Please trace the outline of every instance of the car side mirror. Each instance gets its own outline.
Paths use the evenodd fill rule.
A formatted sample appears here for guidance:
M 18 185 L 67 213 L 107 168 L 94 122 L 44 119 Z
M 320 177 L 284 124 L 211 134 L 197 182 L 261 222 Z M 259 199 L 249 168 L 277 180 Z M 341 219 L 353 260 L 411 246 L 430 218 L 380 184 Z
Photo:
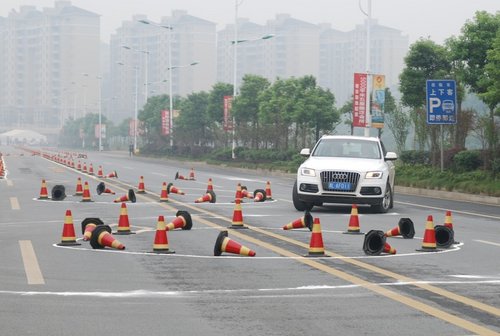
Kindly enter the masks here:
M 397 160 L 397 158 L 398 158 L 396 153 L 394 152 L 387 152 L 385 157 L 384 160 L 389 161 Z
M 300 151 L 300 155 L 306 157 L 310 156 L 310 149 L 308 148 L 304 148 Z

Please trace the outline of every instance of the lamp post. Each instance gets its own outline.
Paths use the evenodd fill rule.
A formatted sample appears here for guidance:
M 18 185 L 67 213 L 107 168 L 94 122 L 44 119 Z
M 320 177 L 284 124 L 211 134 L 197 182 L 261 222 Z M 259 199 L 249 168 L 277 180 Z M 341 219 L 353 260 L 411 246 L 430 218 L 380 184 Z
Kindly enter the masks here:
M 147 103 L 148 97 L 148 71 L 149 73 L 148 66 L 150 52 L 146 50 L 142 50 L 134 48 L 131 47 L 126 45 L 122 45 L 122 48 L 136 52 L 141 53 L 145 55 L 145 81 L 144 79 L 145 90 L 144 94 L 145 98 L 145 103 Z
M 101 91 L 102 87 L 101 83 L 102 77 L 100 76 L 95 76 L 98 80 L 98 91 L 99 89 L 98 96 L 98 105 L 99 103 L 98 110 L 98 125 L 99 123 L 98 130 L 99 134 L 98 135 L 98 152 L 102 151 L 102 93 Z
M 138 115 L 137 117 L 138 109 L 138 69 L 137 65 L 132 67 L 128 66 L 130 68 L 134 69 L 135 71 L 135 99 L 134 120 L 134 143 L 133 145 L 134 153 L 136 153 L 137 147 L 137 139 L 138 119 L 137 121 Z M 117 64 L 123 66 L 127 66 L 124 62 L 117 62 Z
M 371 20 L 371 0 L 367 0 L 367 12 L 363 11 L 360 4 L 360 9 L 367 17 L 366 43 L 366 63 L 367 85 L 367 91 L 366 95 L 367 97 L 365 105 L 365 121 L 366 123 L 364 131 L 364 136 L 368 137 L 370 136 L 371 118 L 370 107 L 371 109 L 370 100 L 371 84 L 370 75 L 370 68 L 371 66 L 370 61 L 370 57 Z
M 173 147 L 173 108 L 172 71 L 173 69 L 191 66 L 198 64 L 198 62 L 193 62 L 189 64 L 185 65 L 176 66 L 172 66 L 172 26 L 168 25 L 163 25 L 152 22 L 148 20 L 139 20 L 138 22 L 145 24 L 154 26 L 168 30 L 168 67 L 169 75 L 168 79 L 169 83 L 169 126 L 170 142 L 170 146 Z
M 250 42 L 269 39 L 273 38 L 276 35 L 270 34 L 254 39 L 250 39 L 238 40 L 237 17 L 238 19 L 238 7 L 242 2 L 242 0 L 235 0 L 235 11 L 234 34 L 234 40 L 230 42 L 233 44 L 233 92 L 232 107 L 236 99 L 237 91 L 237 46 L 239 43 Z M 232 114 L 232 149 L 231 153 L 232 159 L 236 158 L 235 152 L 236 146 L 236 136 L 235 138 L 236 123 L 234 113 L 230 113 Z

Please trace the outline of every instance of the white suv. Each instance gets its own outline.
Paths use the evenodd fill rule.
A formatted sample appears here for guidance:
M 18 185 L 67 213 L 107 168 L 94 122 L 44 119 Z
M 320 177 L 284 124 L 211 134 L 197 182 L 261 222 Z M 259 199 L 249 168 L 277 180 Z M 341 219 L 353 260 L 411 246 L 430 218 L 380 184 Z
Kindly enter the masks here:
M 351 136 L 334 136 L 328 135 L 321 138 L 316 144 L 311 152 L 308 147 L 301 150 L 301 155 L 310 157 L 298 168 L 296 181 L 293 188 L 292 197 L 295 208 L 300 211 L 309 210 L 314 206 L 320 206 L 324 203 L 368 204 L 377 212 L 385 213 L 393 207 L 393 197 L 395 173 L 395 168 L 392 161 L 397 159 L 396 153 L 385 151 L 383 144 L 379 138 Z

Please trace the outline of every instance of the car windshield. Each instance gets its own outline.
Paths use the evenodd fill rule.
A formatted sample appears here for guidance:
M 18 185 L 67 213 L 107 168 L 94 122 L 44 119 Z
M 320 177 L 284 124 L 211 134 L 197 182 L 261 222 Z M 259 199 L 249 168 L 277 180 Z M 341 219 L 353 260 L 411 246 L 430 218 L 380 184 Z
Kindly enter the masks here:
M 344 157 L 355 158 L 378 159 L 381 157 L 380 150 L 377 142 L 373 141 L 369 141 L 348 139 L 321 139 L 311 156 L 320 157 Z

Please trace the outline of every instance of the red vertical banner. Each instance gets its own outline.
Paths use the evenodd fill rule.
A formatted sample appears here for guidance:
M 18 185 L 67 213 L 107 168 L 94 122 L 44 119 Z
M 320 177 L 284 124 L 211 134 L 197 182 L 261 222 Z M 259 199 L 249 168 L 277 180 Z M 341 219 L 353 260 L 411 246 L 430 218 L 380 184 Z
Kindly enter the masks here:
M 361 73 L 354 73 L 354 81 L 353 104 L 353 127 L 366 127 L 366 100 L 368 99 L 367 94 L 367 74 Z
M 162 135 L 169 135 L 170 133 L 170 111 L 168 110 L 162 110 L 161 113 L 161 119 L 162 131 Z
M 223 127 L 224 131 L 232 131 L 233 129 L 233 122 L 231 114 L 232 104 L 233 97 L 231 96 L 224 96 L 224 112 Z

